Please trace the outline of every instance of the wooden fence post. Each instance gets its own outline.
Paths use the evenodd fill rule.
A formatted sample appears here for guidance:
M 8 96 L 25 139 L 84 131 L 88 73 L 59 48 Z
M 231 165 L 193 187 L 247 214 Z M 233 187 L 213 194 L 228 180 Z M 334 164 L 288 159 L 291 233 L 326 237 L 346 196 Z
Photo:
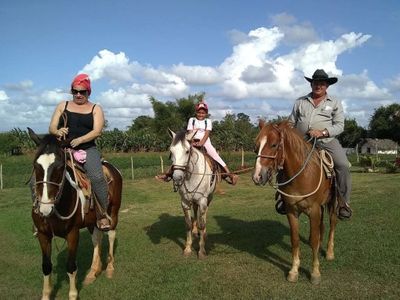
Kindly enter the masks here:
M 134 174 L 133 161 L 133 157 L 132 156 L 130 157 L 131 161 L 131 179 L 134 180 Z
M 3 175 L 2 168 L 2 164 L 0 164 L 0 190 L 3 190 Z
M 241 166 L 243 170 L 244 168 L 244 151 L 242 146 L 241 151 Z

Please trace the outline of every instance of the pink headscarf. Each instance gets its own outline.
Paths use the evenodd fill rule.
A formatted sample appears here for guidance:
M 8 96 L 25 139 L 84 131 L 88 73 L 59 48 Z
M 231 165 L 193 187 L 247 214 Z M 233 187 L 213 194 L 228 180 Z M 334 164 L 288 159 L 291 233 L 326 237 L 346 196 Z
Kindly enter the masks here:
M 71 84 L 71 88 L 73 88 L 73 86 L 80 85 L 84 87 L 88 91 L 88 95 L 92 94 L 91 93 L 91 83 L 88 75 L 86 74 L 78 74 L 73 80 Z

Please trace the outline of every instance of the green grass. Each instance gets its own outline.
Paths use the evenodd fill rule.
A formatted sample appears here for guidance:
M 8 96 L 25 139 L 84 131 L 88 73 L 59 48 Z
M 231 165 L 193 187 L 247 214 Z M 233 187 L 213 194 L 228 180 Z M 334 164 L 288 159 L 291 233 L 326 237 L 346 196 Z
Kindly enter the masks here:
M 102 274 L 92 286 L 83 287 L 82 282 L 91 262 L 91 240 L 86 230 L 81 231 L 78 262 L 78 288 L 81 299 L 186 299 L 191 298 L 212 299 L 398 299 L 400 295 L 400 276 L 398 269 L 400 262 L 400 242 L 399 235 L 400 203 L 399 174 L 379 174 L 353 173 L 352 207 L 355 213 L 351 221 L 338 223 L 335 244 L 335 261 L 329 262 L 320 256 L 322 283 L 314 287 L 309 281 L 311 262 L 311 251 L 307 243 L 308 233 L 308 221 L 305 216 L 301 216 L 301 267 L 299 281 L 293 285 L 285 280 L 291 262 L 289 230 L 286 218 L 275 213 L 272 187 L 256 187 L 251 181 L 249 172 L 241 175 L 238 185 L 233 187 L 223 183 L 222 188 L 226 191 L 226 195 L 216 195 L 209 210 L 207 227 L 208 235 L 207 245 L 208 257 L 200 262 L 194 253 L 189 259 L 181 256 L 185 235 L 183 215 L 177 193 L 173 193 L 171 183 L 159 183 L 151 178 L 125 180 L 116 247 L 116 269 L 114 278 L 110 281 Z M 2 299 L 40 299 L 42 286 L 41 255 L 38 243 L 31 233 L 30 202 L 28 187 L 21 186 L 0 191 L 0 267 L 2 274 L 0 293 Z M 53 281 L 56 299 L 66 299 L 68 294 L 68 278 L 66 272 L 66 247 L 62 239 L 56 238 L 53 244 Z

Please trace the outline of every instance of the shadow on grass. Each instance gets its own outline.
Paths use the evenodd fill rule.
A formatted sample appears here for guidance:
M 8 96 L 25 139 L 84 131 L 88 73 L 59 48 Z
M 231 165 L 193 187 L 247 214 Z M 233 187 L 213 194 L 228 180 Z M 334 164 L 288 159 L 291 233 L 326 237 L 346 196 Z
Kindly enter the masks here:
M 214 216 L 214 217 L 222 231 L 222 233 L 210 235 L 208 241 L 208 245 L 211 253 L 216 248 L 216 244 L 226 245 L 242 252 L 246 252 L 271 263 L 286 273 L 290 270 L 291 262 L 283 258 L 278 254 L 270 249 L 274 247 L 278 247 L 289 254 L 284 257 L 291 257 L 291 245 L 287 243 L 283 240 L 284 236 L 289 235 L 290 231 L 288 227 L 277 221 L 263 219 L 263 220 L 248 221 L 232 218 L 228 216 Z M 301 268 L 300 272 L 308 273 L 305 269 Z M 300 236 L 300 240 L 304 241 L 304 237 Z
M 159 216 L 159 220 L 151 225 L 144 228 L 144 230 L 149 237 L 153 244 L 159 244 L 162 238 L 166 238 L 172 241 L 178 245 L 182 250 L 184 247 L 184 242 L 182 242 L 185 238 L 185 224 L 183 216 L 173 216 L 167 213 L 164 213 Z
M 58 295 L 58 292 L 64 284 L 69 288 L 69 278 L 67 272 L 67 260 L 68 250 L 67 243 L 58 237 L 55 241 L 53 238 L 53 258 L 56 253 L 56 264 L 53 263 L 53 270 L 52 275 L 54 284 L 52 294 L 52 299 L 56 298 L 56 294 L 63 299 L 65 295 Z M 93 246 L 91 236 L 88 230 L 81 230 L 80 233 L 79 244 L 77 252 L 77 266 L 78 270 L 77 277 L 78 294 L 83 287 L 83 281 L 91 266 L 93 254 Z M 102 242 L 102 248 L 101 255 L 103 270 L 104 271 L 107 265 L 107 260 L 109 248 L 108 235 L 104 232 Z M 116 255 L 118 244 L 118 235 L 114 243 L 114 256 Z M 98 276 L 105 276 L 103 273 Z M 56 248 L 63 248 L 59 250 Z
M 225 250 L 218 249 L 217 245 L 225 245 L 242 252 L 246 252 L 267 261 L 281 269 L 283 272 L 287 273 L 291 266 L 291 261 L 286 260 L 270 249 L 277 246 L 287 253 L 286 257 L 291 258 L 291 245 L 287 243 L 282 239 L 290 233 L 289 228 L 278 221 L 266 220 L 246 221 L 225 216 L 214 216 L 215 219 L 222 232 L 207 235 L 206 249 L 208 254 L 213 254 L 213 252 L 224 253 Z M 159 220 L 144 229 L 152 242 L 155 244 L 159 244 L 163 238 L 171 240 L 183 250 L 185 237 L 185 226 L 183 216 L 173 216 L 166 213 L 159 215 Z M 198 239 L 193 240 L 193 247 L 198 251 Z M 310 276 L 310 272 L 301 267 L 299 271 Z M 300 236 L 302 242 L 308 244 L 308 240 Z

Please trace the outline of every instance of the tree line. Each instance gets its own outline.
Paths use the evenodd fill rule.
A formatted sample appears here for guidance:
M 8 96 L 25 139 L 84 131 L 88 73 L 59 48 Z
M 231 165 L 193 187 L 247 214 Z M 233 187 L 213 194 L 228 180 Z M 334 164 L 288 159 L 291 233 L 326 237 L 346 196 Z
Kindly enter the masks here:
M 186 129 L 189 118 L 195 115 L 195 106 L 204 96 L 204 92 L 164 103 L 152 97 L 148 98 L 154 111 L 154 117 L 142 115 L 135 118 L 125 131 L 117 128 L 109 129 L 107 125 L 102 135 L 97 141 L 98 146 L 102 151 L 111 152 L 167 151 L 171 141 L 167 129 L 177 131 Z M 344 147 L 353 148 L 364 138 L 392 139 L 398 143 L 400 142 L 400 118 L 398 113 L 400 109 L 399 103 L 377 108 L 371 116 L 368 128 L 364 128 L 358 125 L 355 119 L 345 119 L 344 131 L 338 138 Z M 251 152 L 254 148 L 254 140 L 259 131 L 258 124 L 252 123 L 249 116 L 243 113 L 234 114 L 228 113 L 221 121 L 213 121 L 211 137 L 214 145 L 219 151 L 238 151 L 242 149 Z M 8 132 L 0 133 L 0 153 L 17 154 L 31 151 L 36 148 L 26 131 L 15 128 Z M 275 119 L 266 121 L 279 121 L 287 116 L 279 116 Z M 212 112 L 209 117 L 212 119 Z

